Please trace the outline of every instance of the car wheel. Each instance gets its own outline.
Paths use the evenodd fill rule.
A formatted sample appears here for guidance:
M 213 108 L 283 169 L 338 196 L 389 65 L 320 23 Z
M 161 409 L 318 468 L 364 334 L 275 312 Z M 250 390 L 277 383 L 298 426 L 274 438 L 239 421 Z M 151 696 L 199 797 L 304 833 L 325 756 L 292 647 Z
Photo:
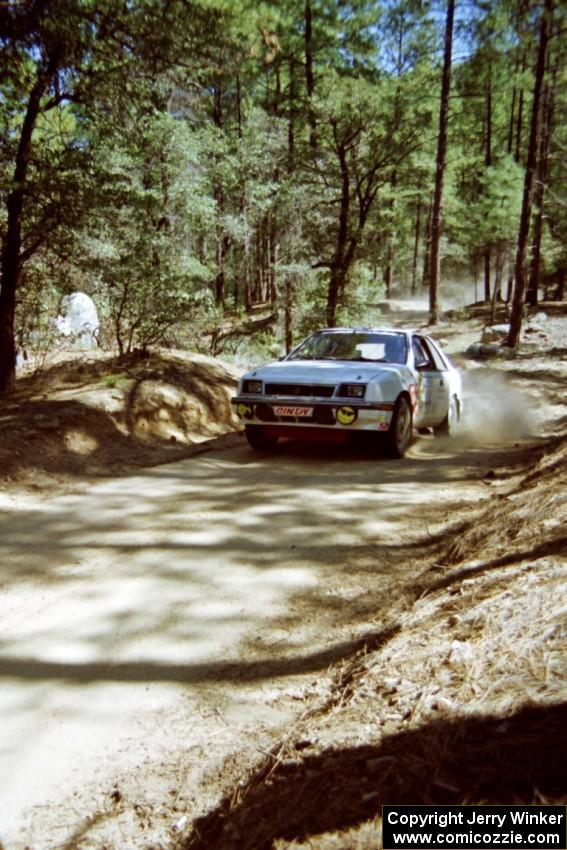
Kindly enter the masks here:
M 251 447 L 256 450 L 262 450 L 267 451 L 272 450 L 277 446 L 278 438 L 267 435 L 263 426 L 247 425 L 245 427 L 245 435 L 248 442 Z
M 402 458 L 410 444 L 413 430 L 413 416 L 411 407 L 409 401 L 405 396 L 401 396 L 396 403 L 389 430 L 385 436 L 384 451 L 386 456 L 394 458 Z
M 454 395 L 450 400 L 448 411 L 446 416 L 440 424 L 434 427 L 434 432 L 435 436 L 453 436 L 457 430 L 459 422 L 459 412 L 458 403 Z

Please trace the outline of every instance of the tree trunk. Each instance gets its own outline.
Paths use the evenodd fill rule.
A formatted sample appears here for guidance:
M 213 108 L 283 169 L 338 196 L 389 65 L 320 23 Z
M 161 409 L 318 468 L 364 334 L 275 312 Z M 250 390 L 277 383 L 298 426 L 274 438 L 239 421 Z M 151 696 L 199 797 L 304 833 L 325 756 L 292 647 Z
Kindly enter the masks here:
M 414 235 L 414 242 L 412 266 L 412 273 L 411 294 L 415 296 L 417 288 L 417 273 L 419 249 L 421 222 L 421 196 L 418 194 L 416 213 Z
M 216 247 L 216 265 L 217 267 L 215 279 L 215 302 L 217 306 L 224 307 L 225 303 L 225 264 L 226 258 L 230 244 L 230 240 L 223 232 L 223 228 L 222 217 L 224 213 L 224 197 L 222 191 L 218 195 L 217 199 L 219 216 L 221 219 L 217 224 Z
M 443 188 L 447 145 L 447 136 L 449 105 L 449 98 L 451 81 L 452 43 L 455 4 L 455 0 L 448 0 L 445 30 L 445 39 L 440 108 L 435 184 L 432 221 L 429 300 L 429 324 L 435 324 L 438 320 L 438 292 L 440 276 L 440 249 L 442 217 Z
M 514 157 L 515 161 L 519 164 L 521 157 L 521 148 L 523 125 L 524 94 L 523 89 L 520 89 L 519 97 L 517 121 L 516 122 L 516 133 Z M 526 57 L 523 53 L 521 63 L 521 69 L 522 75 L 526 68 Z
M 238 137 L 241 141 L 243 137 L 242 122 L 242 104 L 241 85 L 240 76 L 238 73 L 236 76 L 236 111 L 237 127 Z
M 295 130 L 296 108 L 296 77 L 295 62 L 293 58 L 290 61 L 289 74 L 290 72 L 289 95 L 288 120 L 288 173 L 293 173 L 295 166 Z
M 490 284 L 491 262 L 491 251 L 490 246 L 486 246 L 483 252 L 484 285 L 484 300 L 489 303 L 491 290 Z
M 513 294 L 514 278 L 514 268 L 513 251 L 510 245 L 508 255 L 508 269 L 507 282 L 506 295 L 504 300 L 507 305 L 511 302 Z
M 397 187 L 397 169 L 394 168 L 391 178 L 392 197 L 388 205 L 390 210 L 391 218 L 391 222 L 387 238 L 386 268 L 384 277 L 385 289 L 385 295 L 388 300 L 391 298 L 393 285 L 394 251 L 393 243 L 395 235 L 394 227 L 396 206 L 395 195 L 395 191 Z M 396 93 L 395 118 L 395 122 L 398 126 L 400 119 L 399 86 Z
M 504 266 L 504 249 L 502 245 L 499 245 L 496 250 L 495 269 L 495 277 L 491 303 L 491 324 L 494 324 L 496 317 L 497 302 L 501 299 L 501 289 Z
M 337 152 L 339 157 L 341 173 L 341 198 L 336 250 L 331 267 L 327 301 L 327 324 L 330 328 L 335 325 L 339 295 L 344 289 L 345 280 L 344 261 L 347 248 L 348 236 L 348 226 L 350 207 L 350 181 L 345 148 L 339 147 Z
M 391 235 L 389 235 L 387 239 L 387 254 L 386 267 L 384 275 L 385 295 L 386 299 L 389 300 L 392 294 L 393 278 L 393 268 L 394 254 Z
M 21 252 L 22 242 L 22 224 L 27 177 L 31 153 L 32 137 L 40 110 L 41 98 L 45 92 L 54 68 L 49 67 L 44 71 L 40 71 L 35 84 L 30 93 L 20 135 L 11 190 L 7 197 L 6 206 L 7 214 L 5 235 L 2 253 L 2 272 L 0 284 L 0 394 L 10 392 L 15 385 L 16 352 L 15 337 L 15 319 L 16 297 L 21 278 L 22 264 Z
M 213 95 L 213 120 L 217 127 L 222 128 L 224 123 L 223 116 L 223 95 L 222 86 L 220 83 L 214 86 Z
M 293 299 L 293 284 L 289 276 L 285 279 L 285 292 L 284 315 L 284 324 L 285 346 L 286 354 L 289 354 L 292 349 L 293 345 L 292 309 Z
M 260 259 L 262 271 L 262 281 L 261 302 L 265 303 L 269 301 L 271 284 L 270 279 L 269 248 L 269 240 L 267 224 L 267 219 L 264 218 L 260 243 L 261 247 L 260 252 Z
M 534 203 L 536 214 L 532 244 L 532 254 L 526 300 L 530 306 L 536 306 L 538 302 L 538 290 L 541 260 L 541 244 L 543 231 L 544 205 L 545 192 L 548 173 L 550 144 L 552 132 L 555 93 L 554 86 L 550 85 L 546 87 L 543 99 L 543 122 L 540 145 L 536 184 L 534 194 Z
M 243 298 L 244 306 L 247 314 L 251 313 L 251 292 L 250 269 L 250 237 L 244 204 L 242 210 L 245 224 L 244 247 L 244 271 Z
M 485 149 L 485 165 L 487 169 L 492 165 L 492 82 L 491 65 L 489 64 L 487 84 L 486 101 L 486 126 Z M 491 247 L 489 243 L 484 249 L 484 298 L 486 302 L 490 301 L 491 289 L 490 284 L 491 262 Z
M 334 327 L 336 323 L 336 315 L 338 303 L 338 296 L 340 291 L 343 286 L 343 278 L 344 276 L 342 268 L 334 265 L 330 271 L 330 276 L 327 303 L 327 308 L 326 319 L 328 327 Z
M 472 259 L 473 282 L 474 288 L 474 303 L 478 302 L 478 258 L 475 252 Z
M 244 264 L 244 280 L 243 299 L 245 310 L 248 315 L 251 311 L 251 303 L 250 280 L 250 270 L 249 251 L 248 246 L 246 246 Z
M 308 112 L 308 118 L 310 129 L 310 145 L 313 149 L 317 146 L 316 121 L 312 102 L 314 91 L 313 50 L 313 23 L 312 0 L 306 0 L 305 5 L 305 27 L 304 36 L 305 58 L 305 72 Z
M 225 272 L 226 238 L 223 232 L 224 226 L 222 220 L 224 214 L 225 202 L 223 189 L 220 180 L 214 187 L 214 196 L 217 206 L 216 245 L 216 273 L 214 285 L 215 289 L 215 304 L 220 307 L 224 307 L 225 301 Z M 222 85 L 220 82 L 214 86 L 213 97 L 213 119 L 215 124 L 219 129 L 223 129 L 224 122 L 223 109 L 223 96 Z
M 431 244 L 432 217 L 433 211 L 433 205 L 431 200 L 428 207 L 425 225 L 423 261 L 422 284 L 425 287 L 429 286 L 430 270 Z
M 277 305 L 278 293 L 278 268 L 279 250 L 277 229 L 275 221 L 272 219 L 270 223 L 269 242 L 269 264 L 270 272 L 269 277 L 270 283 L 269 300 Z
M 254 282 L 251 300 L 252 304 L 262 301 L 263 283 L 263 272 L 261 262 L 261 245 L 262 235 L 259 227 L 258 227 L 255 234 L 254 267 L 255 271 L 254 276 Z
M 508 133 L 507 151 L 510 156 L 513 149 L 514 131 L 515 113 L 517 94 L 517 90 L 515 86 L 514 86 L 512 94 L 512 100 L 510 110 L 509 128 Z
M 280 114 L 280 108 L 282 96 L 281 83 L 281 77 L 280 66 L 278 62 L 274 68 L 275 80 L 274 99 L 272 108 L 273 110 L 273 114 L 278 118 Z
M 545 6 L 542 13 L 532 107 L 529 144 L 525 174 L 523 198 L 515 265 L 515 283 L 509 336 L 506 344 L 515 349 L 519 343 L 522 323 L 526 284 L 526 259 L 532 207 L 532 196 L 537 157 L 540 108 L 545 71 L 550 22 L 553 6 L 553 0 L 545 0 Z
M 492 69 L 491 64 L 489 64 L 486 97 L 486 132 L 485 155 L 485 163 L 488 169 L 492 164 Z

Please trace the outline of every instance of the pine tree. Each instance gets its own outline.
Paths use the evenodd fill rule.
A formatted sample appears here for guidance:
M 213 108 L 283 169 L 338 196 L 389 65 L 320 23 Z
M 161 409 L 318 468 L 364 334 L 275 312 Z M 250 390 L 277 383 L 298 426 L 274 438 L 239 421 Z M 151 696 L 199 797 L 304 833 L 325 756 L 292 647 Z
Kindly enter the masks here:
M 452 50 L 452 43 L 455 7 L 455 0 L 448 0 L 445 28 L 444 49 L 444 55 L 440 101 L 439 124 L 434 195 L 432 216 L 430 270 L 429 301 L 429 324 L 435 324 L 438 320 L 438 292 L 440 276 L 440 252 L 442 217 L 443 187 L 447 148 L 447 135 L 449 112 L 449 98 L 451 82 Z

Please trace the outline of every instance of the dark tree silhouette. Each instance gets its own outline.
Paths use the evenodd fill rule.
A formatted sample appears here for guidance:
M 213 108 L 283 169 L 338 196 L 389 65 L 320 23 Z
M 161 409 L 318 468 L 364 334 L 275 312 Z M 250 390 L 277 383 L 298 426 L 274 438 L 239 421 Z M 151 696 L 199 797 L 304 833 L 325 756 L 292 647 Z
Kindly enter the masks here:
M 443 189 L 447 144 L 447 135 L 449 108 L 449 98 L 451 82 L 452 50 L 452 44 L 455 4 L 455 0 L 448 0 L 445 30 L 445 42 L 441 92 L 434 196 L 431 232 L 430 273 L 430 287 L 429 320 L 430 324 L 435 324 L 438 319 L 438 291 L 440 276 L 440 243 L 441 237 Z
M 528 152 L 525 172 L 523 198 L 515 264 L 515 283 L 510 328 L 507 344 L 514 349 L 519 345 L 527 281 L 527 264 L 528 244 L 533 202 L 534 179 L 537 166 L 538 142 L 541 106 L 551 20 L 553 9 L 553 0 L 546 0 L 541 19 L 533 97 Z

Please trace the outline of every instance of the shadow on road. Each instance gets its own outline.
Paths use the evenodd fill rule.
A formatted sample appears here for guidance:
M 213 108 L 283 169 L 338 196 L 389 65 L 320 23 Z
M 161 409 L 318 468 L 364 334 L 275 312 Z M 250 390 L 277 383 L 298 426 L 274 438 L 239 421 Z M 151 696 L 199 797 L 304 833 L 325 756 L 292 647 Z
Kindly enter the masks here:
M 391 736 L 378 746 L 326 749 L 314 755 L 292 754 L 280 764 L 269 759 L 240 793 L 228 795 L 212 813 L 196 821 L 192 836 L 178 845 L 179 850 L 228 850 L 237 846 L 241 850 L 271 850 L 276 839 L 301 840 L 330 831 L 342 832 L 377 818 L 382 804 L 432 805 L 485 804 L 527 804 L 558 800 L 564 795 L 567 776 L 567 703 L 526 707 L 511 716 L 461 716 L 451 720 L 441 719 L 416 729 Z M 337 846 L 352 846 L 337 839 Z M 375 847 L 380 846 L 377 833 Z
M 265 660 L 273 675 L 322 670 L 357 645 L 360 636 L 334 646 L 305 644 L 305 610 L 320 610 L 333 628 L 359 625 L 367 615 L 378 617 L 411 593 L 411 579 L 420 572 L 414 553 L 433 553 L 441 543 L 452 511 L 462 508 L 463 483 L 477 477 L 478 496 L 484 494 L 481 469 L 492 459 L 486 448 L 429 454 L 426 440 L 419 451 L 402 462 L 376 460 L 336 447 L 284 443 L 277 455 L 261 456 L 245 448 L 199 456 L 191 461 L 158 467 L 146 473 L 99 483 L 85 491 L 34 503 L 30 509 L 0 514 L 0 553 L 3 592 L 24 593 L 40 587 L 42 604 L 33 603 L 27 619 L 24 612 L 7 611 L 0 643 L 0 676 L 39 679 L 194 682 L 207 679 L 261 678 Z M 268 632 L 273 624 L 281 630 L 274 647 Z M 354 592 L 361 576 L 367 581 L 367 593 Z

